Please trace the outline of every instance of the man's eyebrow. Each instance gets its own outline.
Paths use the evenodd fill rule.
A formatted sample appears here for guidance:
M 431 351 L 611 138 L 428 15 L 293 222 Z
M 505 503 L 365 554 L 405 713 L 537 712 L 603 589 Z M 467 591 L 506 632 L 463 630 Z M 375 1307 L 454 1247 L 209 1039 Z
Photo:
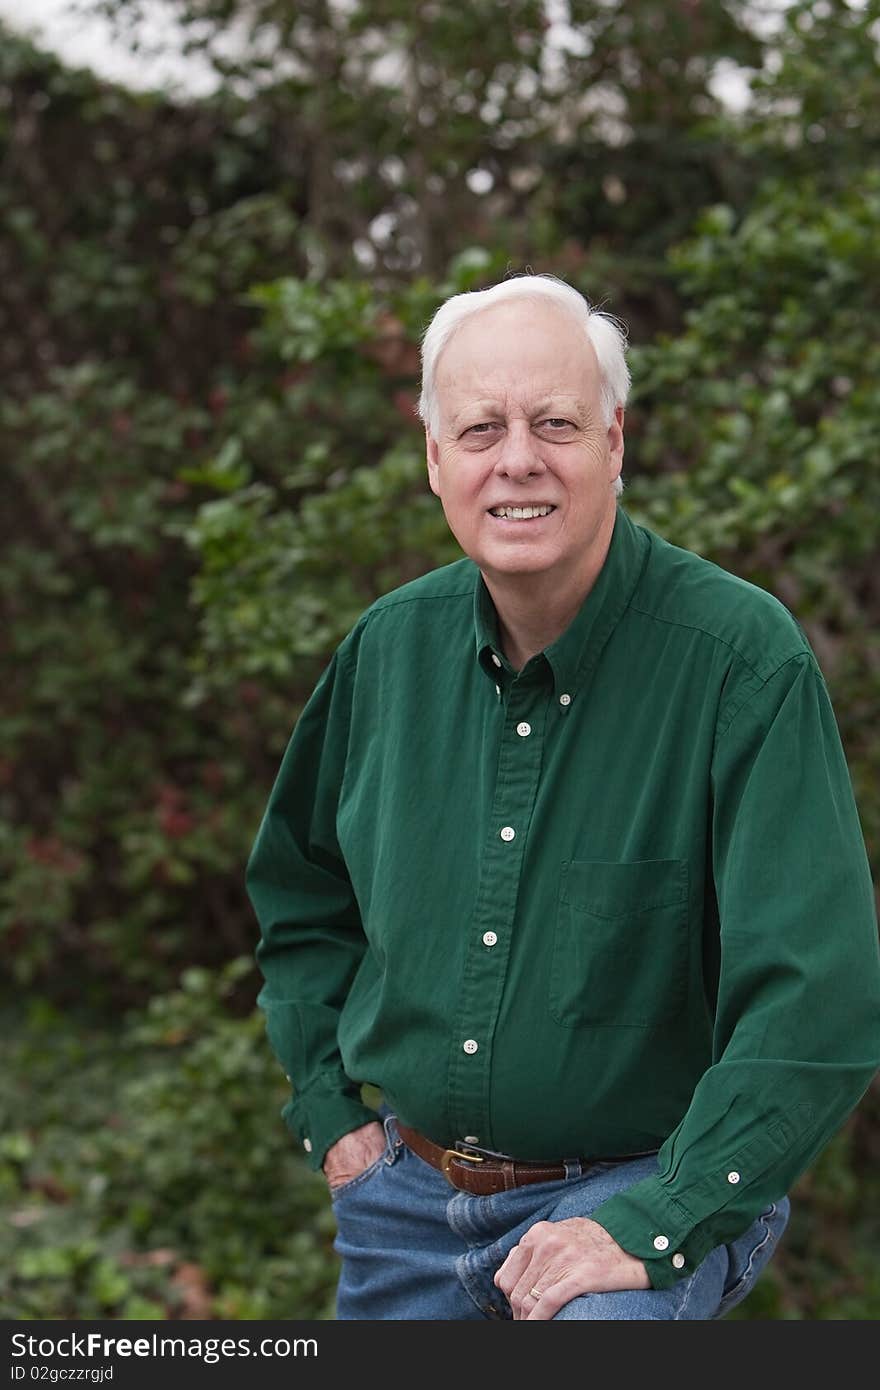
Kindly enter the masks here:
M 585 409 L 585 403 L 581 398 L 573 395 L 566 394 L 557 396 L 550 395 L 541 398 L 530 410 L 530 414 L 533 418 L 552 411 L 561 409 L 569 413 Z M 454 428 L 462 419 L 475 415 L 479 417 L 495 415 L 502 413 L 502 408 L 497 400 L 489 398 L 470 401 L 451 414 L 450 422 Z
M 497 400 L 487 398 L 474 401 L 470 401 L 452 413 L 450 418 L 451 424 L 456 425 L 463 419 L 474 414 L 479 415 L 496 414 L 500 413 L 501 408 Z

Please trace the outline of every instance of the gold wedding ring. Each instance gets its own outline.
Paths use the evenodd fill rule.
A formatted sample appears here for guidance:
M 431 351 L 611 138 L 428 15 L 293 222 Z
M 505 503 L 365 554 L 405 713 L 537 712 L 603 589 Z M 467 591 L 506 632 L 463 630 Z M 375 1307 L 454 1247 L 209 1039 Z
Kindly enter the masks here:
M 529 1292 L 530 1296 L 537 1300 L 541 1298 L 542 1295 L 540 1291 L 533 1287 Z

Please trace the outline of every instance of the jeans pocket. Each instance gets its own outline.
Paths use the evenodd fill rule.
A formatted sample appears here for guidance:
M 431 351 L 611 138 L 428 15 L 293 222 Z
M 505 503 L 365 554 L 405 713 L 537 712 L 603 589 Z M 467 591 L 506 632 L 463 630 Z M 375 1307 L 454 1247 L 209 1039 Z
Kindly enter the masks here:
M 383 1123 L 385 1134 L 385 1147 L 382 1153 L 367 1167 L 348 1181 L 329 1189 L 331 1200 L 334 1204 L 341 1198 L 364 1185 L 384 1167 L 394 1162 L 402 1142 L 393 1127 L 394 1115 L 386 1114 Z
M 789 1203 L 786 1197 L 778 1203 L 771 1204 L 742 1238 L 728 1245 L 729 1268 L 727 1283 L 715 1317 L 719 1318 L 739 1303 L 750 1293 L 760 1274 L 772 1255 L 788 1221 Z

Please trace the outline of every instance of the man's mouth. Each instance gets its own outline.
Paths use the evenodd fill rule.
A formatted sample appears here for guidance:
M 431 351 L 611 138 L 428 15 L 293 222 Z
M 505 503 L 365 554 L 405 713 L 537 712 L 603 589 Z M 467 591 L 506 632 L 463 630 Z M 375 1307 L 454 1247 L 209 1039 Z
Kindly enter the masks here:
M 554 504 L 539 504 L 531 506 L 499 506 L 489 509 L 491 515 L 503 519 L 518 521 L 533 519 L 546 516 L 556 509 Z

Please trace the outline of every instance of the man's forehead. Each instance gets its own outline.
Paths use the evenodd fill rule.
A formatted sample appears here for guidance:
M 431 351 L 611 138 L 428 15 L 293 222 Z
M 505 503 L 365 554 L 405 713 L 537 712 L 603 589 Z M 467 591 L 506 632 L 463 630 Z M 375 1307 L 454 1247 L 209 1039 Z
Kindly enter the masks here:
M 598 361 L 592 344 L 580 325 L 558 311 L 504 323 L 495 308 L 476 315 L 471 321 L 463 323 L 442 350 L 435 368 L 435 387 L 449 400 L 466 395 L 473 399 L 491 399 L 526 390 L 534 396 L 590 395 L 598 373 Z

